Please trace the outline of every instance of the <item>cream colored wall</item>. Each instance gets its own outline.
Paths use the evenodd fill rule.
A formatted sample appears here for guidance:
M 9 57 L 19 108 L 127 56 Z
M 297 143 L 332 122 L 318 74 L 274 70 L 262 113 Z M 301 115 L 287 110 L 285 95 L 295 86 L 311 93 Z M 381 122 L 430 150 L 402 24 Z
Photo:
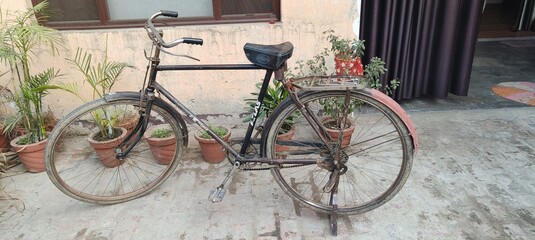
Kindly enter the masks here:
M 180 37 L 196 37 L 204 39 L 204 46 L 181 45 L 172 50 L 178 53 L 191 55 L 201 59 L 201 63 L 248 63 L 243 52 L 243 45 L 248 42 L 264 44 L 273 44 L 289 41 L 294 44 L 294 53 L 289 62 L 290 66 L 298 60 L 309 58 L 328 46 L 322 31 L 333 29 L 339 34 L 348 37 L 354 36 L 353 25 L 358 16 L 360 0 L 311 0 L 307 1 L 289 0 L 281 0 L 282 22 L 274 24 L 258 23 L 169 27 L 164 29 L 165 39 L 172 39 Z M 36 67 L 42 69 L 53 67 L 60 70 L 64 75 L 60 80 L 66 82 L 77 82 L 83 87 L 81 76 L 64 58 L 73 58 L 79 46 L 97 56 L 102 55 L 105 48 L 106 36 L 108 40 L 109 56 L 112 60 L 124 61 L 136 67 L 127 71 L 123 78 L 115 87 L 115 91 L 131 90 L 136 92 L 142 83 L 146 64 L 143 49 L 149 49 L 150 45 L 144 29 L 140 28 L 129 29 L 60 31 L 65 43 L 65 48 L 61 50 L 60 56 L 53 57 L 43 53 L 35 63 Z M 159 81 L 188 106 L 193 108 L 195 113 L 238 116 L 243 113 L 244 99 L 250 97 L 250 92 L 255 91 L 255 83 L 262 79 L 264 73 L 259 71 L 246 71 L 234 72 L 226 71 L 165 73 L 159 75 Z M 59 118 L 82 103 L 78 99 L 64 92 L 55 91 L 47 97 L 46 102 Z M 196 62 L 191 60 L 166 55 L 162 57 L 162 63 L 173 64 L 191 64 Z M 25 2 L 19 1 L 4 1 L 15 7 L 19 7 Z M 84 92 L 90 92 L 86 85 Z
M 27 1 L 25 0 L 21 1 L 5 0 L 1 0 L 0 3 L 1 8 L 2 6 L 2 10 L 14 11 L 23 10 L 27 7 L 30 2 L 24 3 Z

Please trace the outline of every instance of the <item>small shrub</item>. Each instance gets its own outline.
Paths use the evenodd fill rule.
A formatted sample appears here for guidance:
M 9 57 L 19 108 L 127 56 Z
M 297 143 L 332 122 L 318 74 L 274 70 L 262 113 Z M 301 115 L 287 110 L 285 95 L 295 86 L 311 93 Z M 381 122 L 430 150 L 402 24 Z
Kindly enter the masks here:
M 150 136 L 153 138 L 165 138 L 171 136 L 172 132 L 172 130 L 167 128 L 160 128 L 153 131 Z
M 229 130 L 224 127 L 220 126 L 209 126 L 209 127 L 214 133 L 220 137 L 227 135 Z M 213 139 L 211 135 L 207 134 L 209 133 L 203 130 L 199 133 L 199 137 L 206 139 Z

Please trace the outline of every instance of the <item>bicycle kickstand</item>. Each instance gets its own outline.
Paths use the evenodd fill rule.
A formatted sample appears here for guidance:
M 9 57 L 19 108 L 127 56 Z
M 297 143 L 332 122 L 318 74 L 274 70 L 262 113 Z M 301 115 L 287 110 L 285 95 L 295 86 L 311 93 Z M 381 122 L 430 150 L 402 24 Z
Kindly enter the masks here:
M 338 181 L 336 181 L 332 190 L 330 198 L 329 205 L 332 206 L 332 211 L 329 215 L 330 225 L 331 235 L 333 236 L 337 236 L 337 232 L 338 214 L 338 195 L 337 197 L 338 189 Z
M 233 165 L 223 182 L 214 190 L 212 190 L 209 196 L 209 200 L 214 203 L 222 201 L 226 192 L 225 188 L 224 187 L 228 180 L 234 175 L 235 171 L 239 168 L 240 164 L 237 160 Z

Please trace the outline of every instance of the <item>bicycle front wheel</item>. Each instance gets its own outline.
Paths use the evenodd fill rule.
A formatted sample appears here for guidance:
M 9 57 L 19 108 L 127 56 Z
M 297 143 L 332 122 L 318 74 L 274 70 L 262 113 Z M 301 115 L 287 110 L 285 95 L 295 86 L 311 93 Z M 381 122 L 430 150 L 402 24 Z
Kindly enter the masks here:
M 148 193 L 158 186 L 174 171 L 183 152 L 187 139 L 187 131 L 182 120 L 173 108 L 159 99 L 155 99 L 148 120 L 148 125 L 146 133 L 124 159 L 116 159 L 116 152 L 120 147 L 123 151 L 128 146 L 118 147 L 137 124 L 140 117 L 139 108 L 139 94 L 126 94 L 109 100 L 101 99 L 93 101 L 83 105 L 67 115 L 56 126 L 50 134 L 45 152 L 45 157 L 47 172 L 52 182 L 64 193 L 76 199 L 97 204 L 111 204 L 123 202 L 137 198 Z M 102 128 L 103 122 L 113 123 L 114 128 L 120 133 L 118 139 L 104 141 L 104 146 L 97 145 L 96 137 L 103 131 L 108 131 Z M 158 139 L 149 135 L 154 131 L 167 134 L 164 138 Z M 132 144 L 135 134 L 132 139 L 127 141 L 127 145 Z M 164 139 L 155 145 L 151 143 L 154 141 Z
M 272 175 L 283 190 L 301 204 L 320 212 L 331 213 L 336 204 L 339 214 L 350 214 L 366 212 L 380 206 L 390 199 L 401 189 L 409 174 L 413 155 L 412 140 L 408 130 L 399 117 L 385 105 L 371 97 L 364 91 L 354 91 L 349 94 L 345 91 L 304 92 L 299 98 L 310 113 L 322 123 L 328 123 L 332 120 L 330 116 L 338 112 L 339 116 L 348 115 L 345 127 L 349 131 L 338 137 L 339 129 L 328 137 L 330 147 L 326 146 L 292 101 L 286 101 L 275 111 L 267 123 L 262 151 L 267 158 L 285 160 L 308 159 L 320 160 L 331 159 L 341 156 L 336 164 L 340 172 L 335 176 L 332 169 L 318 164 L 281 164 L 271 168 Z M 333 176 L 339 180 L 333 182 Z M 345 105 L 348 110 L 344 113 Z

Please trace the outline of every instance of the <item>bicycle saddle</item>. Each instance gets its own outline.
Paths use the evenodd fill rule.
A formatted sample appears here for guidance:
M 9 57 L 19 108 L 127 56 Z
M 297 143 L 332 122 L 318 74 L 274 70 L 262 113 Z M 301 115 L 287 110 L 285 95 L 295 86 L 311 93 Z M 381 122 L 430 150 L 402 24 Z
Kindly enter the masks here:
M 275 70 L 280 68 L 284 63 L 288 59 L 292 56 L 293 46 L 291 42 L 286 42 L 281 44 L 275 45 L 266 45 L 247 43 L 244 47 L 245 54 L 249 61 L 256 65 L 258 65 L 267 69 Z

